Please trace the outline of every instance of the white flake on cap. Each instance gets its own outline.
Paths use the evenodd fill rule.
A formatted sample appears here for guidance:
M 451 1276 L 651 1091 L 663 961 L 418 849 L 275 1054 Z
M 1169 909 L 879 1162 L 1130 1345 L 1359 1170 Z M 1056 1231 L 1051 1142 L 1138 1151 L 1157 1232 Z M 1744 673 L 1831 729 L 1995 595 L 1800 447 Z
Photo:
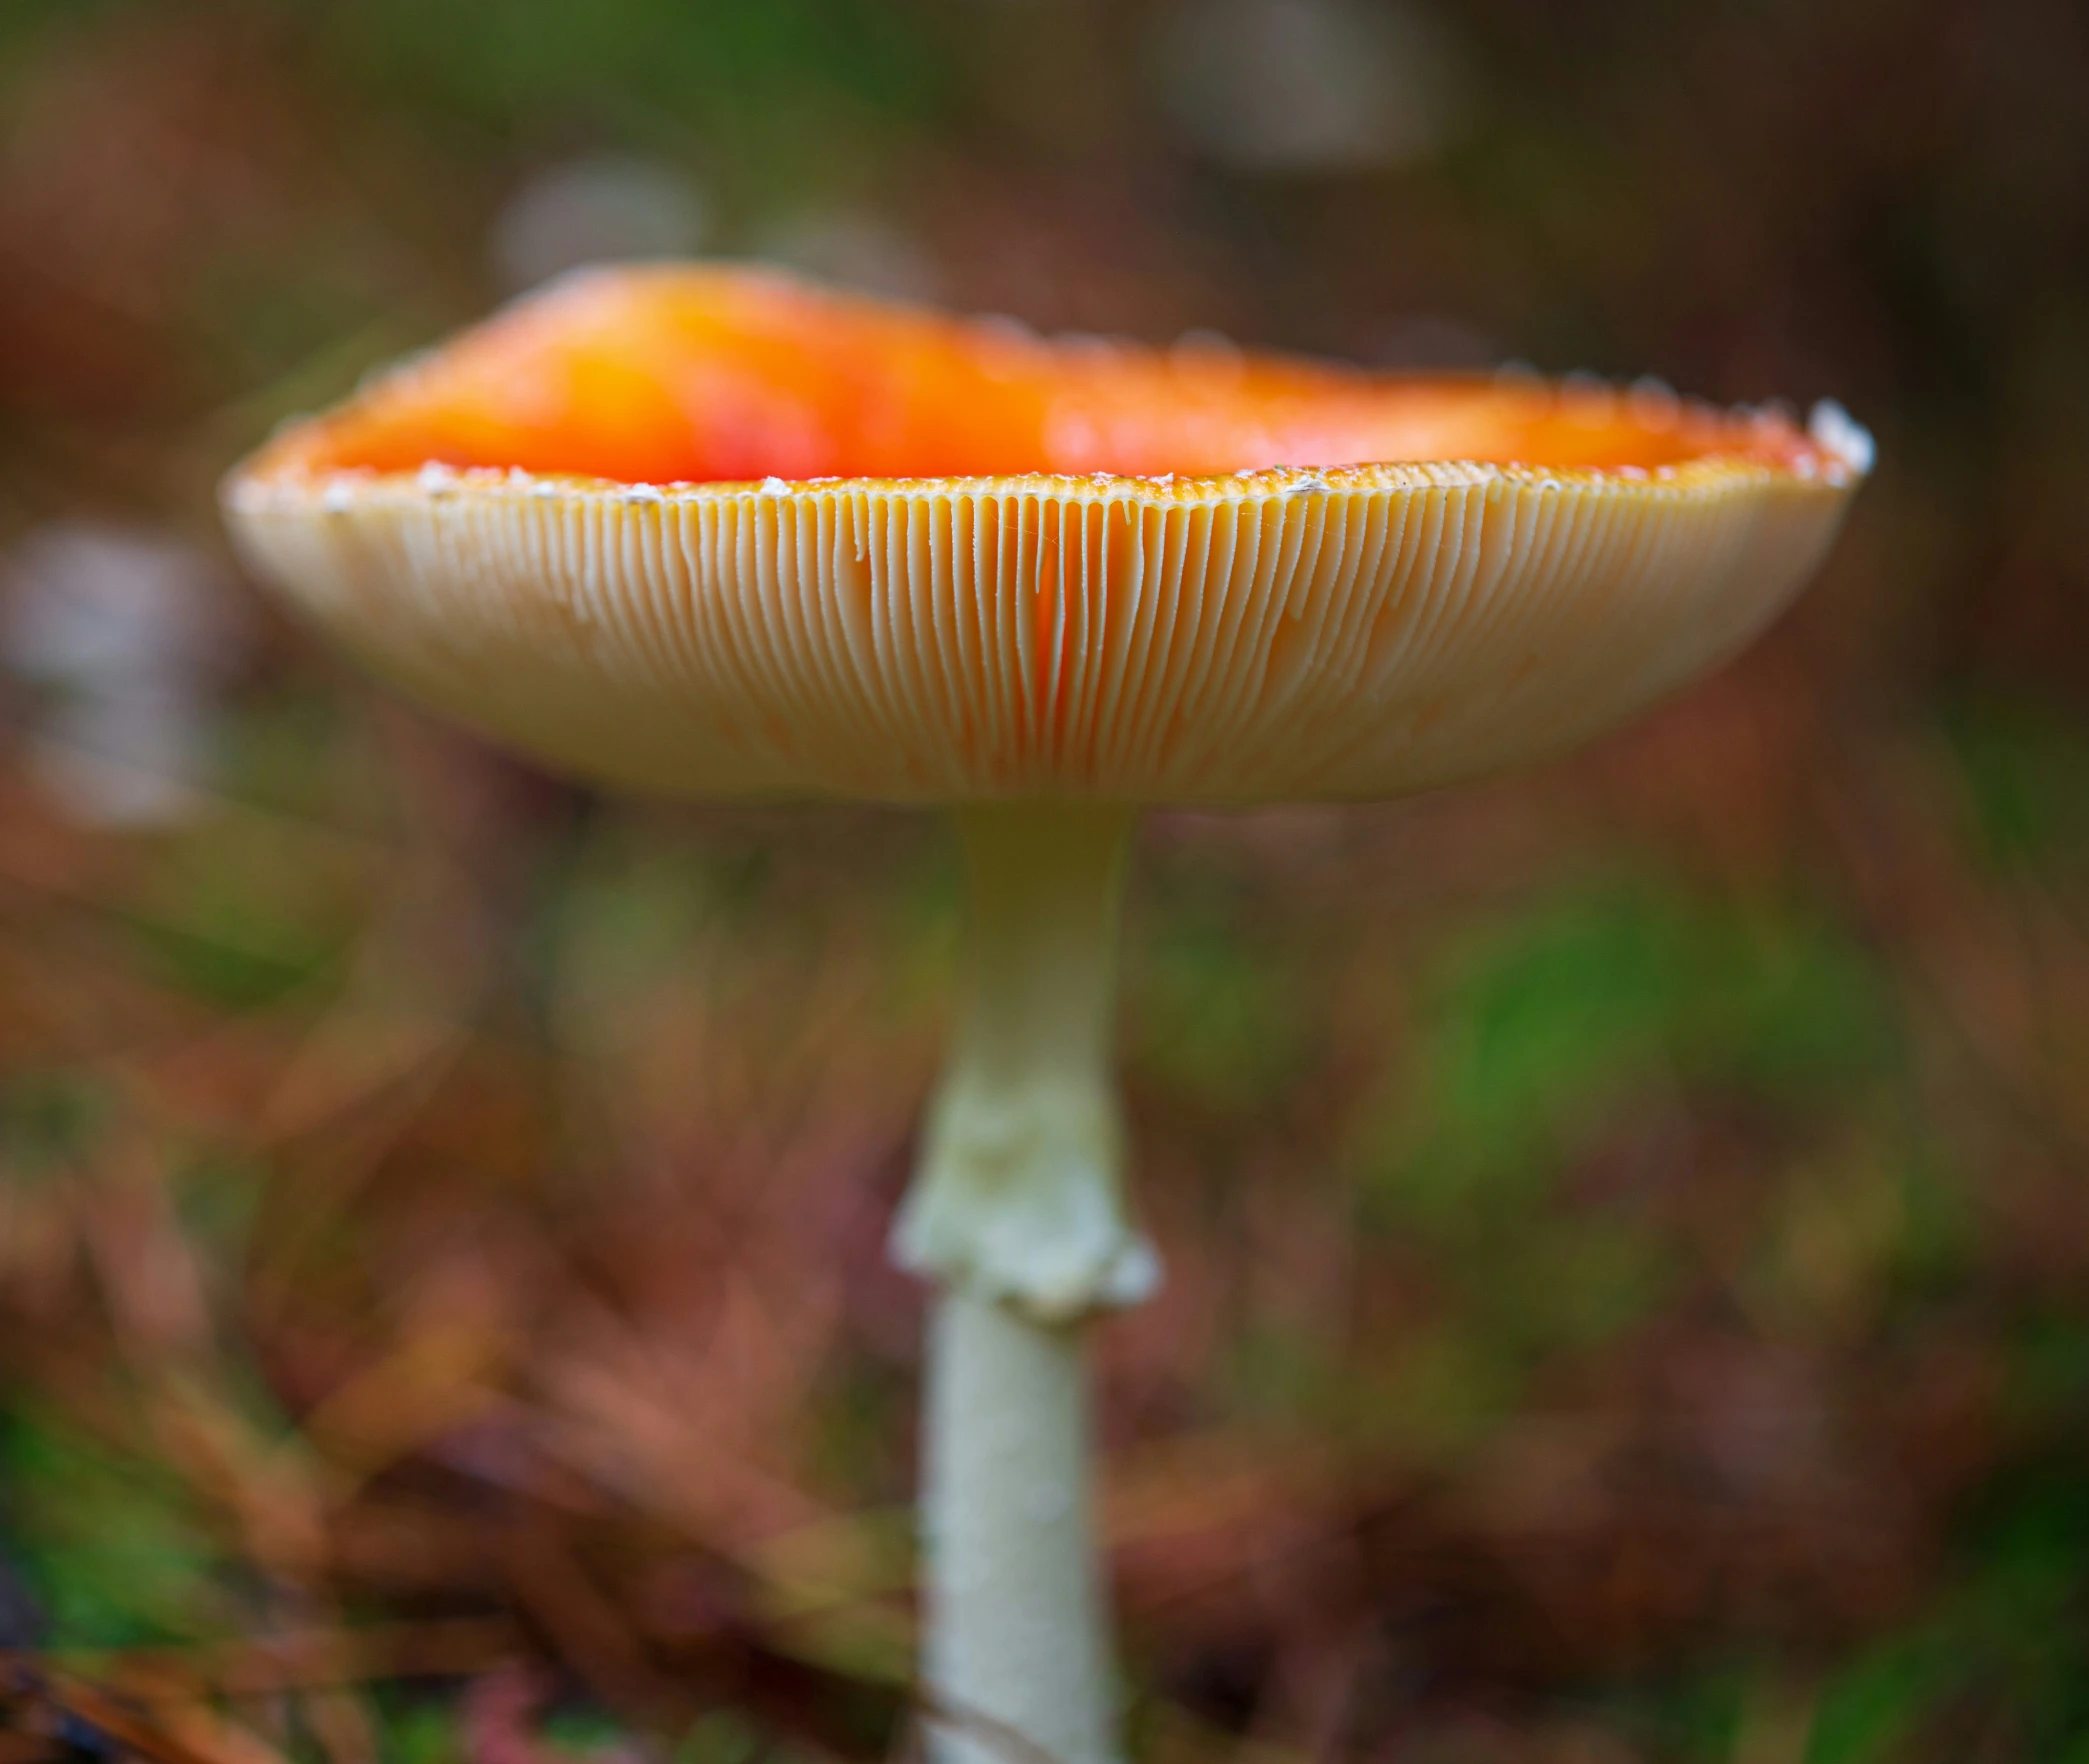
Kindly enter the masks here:
M 1823 399 L 1814 405 L 1808 421 L 1808 434 L 1816 444 L 1839 459 L 1858 475 L 1869 475 L 1875 460 L 1875 443 L 1870 433 L 1852 419 L 1840 403 L 1832 399 Z

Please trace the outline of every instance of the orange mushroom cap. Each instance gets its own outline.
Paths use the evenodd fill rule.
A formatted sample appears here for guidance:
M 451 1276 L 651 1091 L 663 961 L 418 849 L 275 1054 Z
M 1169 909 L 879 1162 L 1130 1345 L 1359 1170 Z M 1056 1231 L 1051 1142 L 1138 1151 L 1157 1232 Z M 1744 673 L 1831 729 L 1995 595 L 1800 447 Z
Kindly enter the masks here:
M 748 268 L 598 270 L 554 285 L 272 440 L 226 481 L 229 524 L 252 565 L 334 636 L 412 692 L 546 759 L 604 779 L 689 795 L 794 795 L 932 802 L 1038 796 L 1235 802 L 1394 795 L 1561 748 L 1639 708 L 1738 648 L 1797 591 L 1817 563 L 1870 459 L 1870 439 L 1830 405 L 1804 430 L 1778 411 L 1721 412 L 1659 392 L 1517 379 L 1392 379 L 1210 347 L 1163 352 L 891 307 Z

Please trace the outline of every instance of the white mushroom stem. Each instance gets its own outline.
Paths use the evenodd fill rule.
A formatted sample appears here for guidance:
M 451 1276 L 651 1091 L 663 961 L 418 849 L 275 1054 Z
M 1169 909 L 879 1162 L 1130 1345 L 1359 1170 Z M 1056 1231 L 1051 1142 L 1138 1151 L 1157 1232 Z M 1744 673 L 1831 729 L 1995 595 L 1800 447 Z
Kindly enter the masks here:
M 1110 1071 L 1116 932 L 1130 810 L 1109 804 L 1010 804 L 960 810 L 969 882 L 969 981 L 952 1053 L 929 1118 L 921 1168 L 894 1233 L 897 1259 L 944 1284 L 932 1330 L 925 1422 L 926 1673 L 935 1764 L 1113 1764 L 1118 1755 L 1108 1625 L 1091 1522 L 1085 1322 L 1100 1309 L 1145 1297 L 1158 1275 L 1152 1251 L 1127 1222 L 1121 1196 L 1123 1131 Z
M 1040 1324 L 956 1286 L 941 1293 L 932 1326 L 924 1433 L 925 1483 L 922 1500 L 927 1562 L 923 1672 L 928 1691 L 929 1757 L 939 1764 L 1116 1764 L 1115 1697 L 1106 1600 L 1092 1534 L 1088 1379 L 1083 1325 Z
M 1125 1217 L 1122 1201 L 1123 1130 L 1111 1070 L 1116 948 L 1123 861 L 1133 814 L 1120 804 L 1015 803 L 970 806 L 957 812 L 967 860 L 969 968 L 966 993 L 949 1059 L 927 1121 L 921 1165 L 895 1229 L 894 1252 L 901 1264 L 1052 1321 L 1076 1319 L 1100 1307 L 1135 1302 L 1150 1293 L 1158 1274 L 1152 1252 Z

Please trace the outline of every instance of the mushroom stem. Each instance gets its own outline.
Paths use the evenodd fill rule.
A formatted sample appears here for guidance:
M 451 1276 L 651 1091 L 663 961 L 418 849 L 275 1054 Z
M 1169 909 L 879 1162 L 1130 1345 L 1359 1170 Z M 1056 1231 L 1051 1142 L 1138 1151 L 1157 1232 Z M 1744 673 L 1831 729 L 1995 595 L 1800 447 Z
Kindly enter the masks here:
M 1123 1131 L 1110 1067 L 1119 902 L 1132 810 L 1113 803 L 976 804 L 957 811 L 968 873 L 969 978 L 952 1050 L 927 1122 L 922 1162 L 896 1225 L 893 1252 L 902 1266 L 1014 1304 L 1042 1320 L 1063 1321 L 1147 1297 L 1158 1279 L 1152 1248 L 1131 1228 L 1122 1203 Z
M 944 1284 L 933 1323 L 925 1420 L 926 1679 L 932 1697 L 934 1764 L 1110 1764 L 1118 1757 L 1107 1619 L 1091 1523 L 1085 1321 L 1101 1308 L 1146 1297 L 1158 1265 L 1122 1208 L 1122 1123 L 1110 1072 L 1118 906 L 1132 811 L 1112 804 L 979 805 L 959 811 L 969 881 L 969 979 L 949 1062 L 928 1119 L 922 1164 L 894 1234 L 897 1259 Z
M 929 1692 L 929 1757 L 939 1764 L 1116 1764 L 1115 1703 L 1108 1616 L 1092 1532 L 1086 1326 L 1038 1323 L 997 1302 L 953 1286 L 940 1294 L 932 1326 L 925 1422 L 923 1515 L 928 1557 L 923 1673 Z

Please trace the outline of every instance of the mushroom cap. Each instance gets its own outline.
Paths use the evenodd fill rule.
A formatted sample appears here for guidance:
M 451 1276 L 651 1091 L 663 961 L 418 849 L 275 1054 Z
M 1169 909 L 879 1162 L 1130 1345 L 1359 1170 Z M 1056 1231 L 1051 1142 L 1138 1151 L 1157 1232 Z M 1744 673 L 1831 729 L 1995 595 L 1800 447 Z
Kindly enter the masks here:
M 226 480 L 227 519 L 248 562 L 326 632 L 411 693 L 559 766 L 605 780 L 683 795 L 846 797 L 921 802 L 1036 796 L 1231 802 L 1393 796 L 1562 749 L 1647 704 L 1738 649 L 1794 595 L 1819 561 L 1870 458 L 1870 438 L 1830 405 L 1804 430 L 1779 410 L 1718 411 L 1655 388 L 1517 378 L 1387 378 L 1211 345 L 1156 350 L 878 304 L 745 267 L 597 269 L 557 283 L 279 434 Z

